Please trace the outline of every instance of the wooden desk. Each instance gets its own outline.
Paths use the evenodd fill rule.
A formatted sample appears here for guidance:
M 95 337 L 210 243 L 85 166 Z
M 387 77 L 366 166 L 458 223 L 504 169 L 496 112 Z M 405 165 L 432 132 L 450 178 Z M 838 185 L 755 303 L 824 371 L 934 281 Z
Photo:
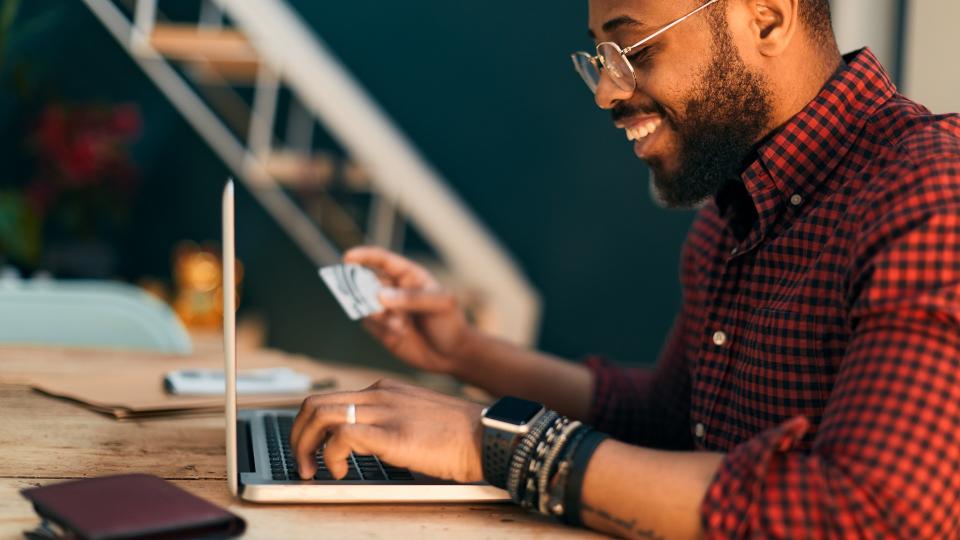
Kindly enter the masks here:
M 22 538 L 22 531 L 35 527 L 38 521 L 29 504 L 17 493 L 20 489 L 65 480 L 117 473 L 144 472 L 163 477 L 246 518 L 249 529 L 244 538 L 258 539 L 333 538 L 491 538 L 514 537 L 552 538 L 595 537 L 592 533 L 571 529 L 508 504 L 490 505 L 257 505 L 240 502 L 229 495 L 225 480 L 225 454 L 222 416 L 157 419 L 119 422 L 67 402 L 39 395 L 23 384 L 32 373 L 81 371 L 92 363 L 122 366 L 134 353 L 0 348 L 0 539 Z M 343 387 L 376 378 L 376 373 L 344 369 Z

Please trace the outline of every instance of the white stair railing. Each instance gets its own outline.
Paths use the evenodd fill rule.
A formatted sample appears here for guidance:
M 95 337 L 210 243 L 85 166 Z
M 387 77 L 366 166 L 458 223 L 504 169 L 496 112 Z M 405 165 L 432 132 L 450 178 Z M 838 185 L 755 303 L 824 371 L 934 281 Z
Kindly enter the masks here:
M 484 306 L 486 330 L 516 343 L 531 344 L 537 335 L 540 313 L 540 297 L 505 250 L 353 77 L 284 0 L 204 0 L 200 24 L 195 30 L 157 24 L 157 0 L 138 0 L 132 21 L 110 0 L 83 0 L 184 117 L 237 176 L 315 265 L 329 264 L 339 259 L 339 250 L 283 191 L 275 163 L 289 171 L 289 155 L 301 155 L 310 145 L 311 122 L 303 123 L 304 113 L 318 121 L 368 174 L 372 199 L 366 230 L 367 241 L 396 247 L 398 215 L 412 223 L 463 285 L 480 297 Z M 245 141 L 238 137 L 171 64 L 170 60 L 192 62 L 196 78 L 245 78 L 254 83 L 254 100 Z M 273 132 L 279 87 L 289 88 L 299 104 L 289 115 L 286 149 L 274 150 Z M 208 50 L 192 46 L 189 38 L 207 36 Z M 223 14 L 237 27 L 222 29 Z

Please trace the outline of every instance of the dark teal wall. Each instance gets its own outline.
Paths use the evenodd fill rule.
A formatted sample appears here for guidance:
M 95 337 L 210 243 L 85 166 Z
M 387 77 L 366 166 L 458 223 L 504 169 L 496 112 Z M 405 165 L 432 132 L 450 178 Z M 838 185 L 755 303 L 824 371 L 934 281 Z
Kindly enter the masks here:
M 680 301 L 676 259 L 692 213 L 660 210 L 649 200 L 646 168 L 633 157 L 631 146 L 592 103 L 592 97 L 571 69 L 568 53 L 590 45 L 585 36 L 585 2 L 452 2 L 441 0 L 410 2 L 343 2 L 299 0 L 296 7 L 515 256 L 546 301 L 540 344 L 544 349 L 570 357 L 598 351 L 632 363 L 653 360 Z M 147 132 L 135 150 L 144 173 L 136 220 L 123 247 L 125 275 L 166 272 L 170 248 L 178 238 L 214 239 L 218 238 L 218 195 L 226 170 L 160 96 L 80 3 L 57 0 L 66 15 L 30 52 L 49 68 L 43 82 L 69 98 L 138 101 L 143 105 Z M 306 260 L 247 197 L 240 198 L 239 252 L 249 264 L 247 302 L 270 316 L 273 344 L 318 355 L 375 360 L 383 354 L 339 315 Z M 9 145 L 17 134 L 5 128 L 4 143 Z

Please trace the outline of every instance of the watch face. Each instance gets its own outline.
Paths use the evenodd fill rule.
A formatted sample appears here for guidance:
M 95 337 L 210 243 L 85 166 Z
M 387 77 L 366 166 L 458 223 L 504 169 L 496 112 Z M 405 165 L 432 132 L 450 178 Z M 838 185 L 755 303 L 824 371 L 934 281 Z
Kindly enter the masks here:
M 512 397 L 503 397 L 488 409 L 485 416 L 487 418 L 504 422 L 515 425 L 523 425 L 529 422 L 543 407 L 541 404 L 530 401 Z

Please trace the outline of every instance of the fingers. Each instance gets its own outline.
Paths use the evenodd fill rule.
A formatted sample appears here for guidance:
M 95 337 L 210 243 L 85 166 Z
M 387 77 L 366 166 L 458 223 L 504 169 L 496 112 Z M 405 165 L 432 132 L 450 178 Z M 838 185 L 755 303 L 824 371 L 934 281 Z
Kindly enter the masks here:
M 302 479 L 306 480 L 312 478 L 316 472 L 315 452 L 326 442 L 327 446 L 337 439 L 337 432 L 368 434 L 367 438 L 361 437 L 355 440 L 349 437 L 334 445 L 332 450 L 326 450 L 326 463 L 335 477 L 340 478 L 346 474 L 346 465 L 344 461 L 351 449 L 361 453 L 376 453 L 385 447 L 369 445 L 369 438 L 379 432 L 363 429 L 389 425 L 391 411 L 395 411 L 395 402 L 399 396 L 418 393 L 419 389 L 409 385 L 387 379 L 382 379 L 360 392 L 344 392 L 310 396 L 304 401 L 292 427 L 290 442 Z M 350 404 L 355 405 L 356 424 L 346 424 Z
M 369 317 L 363 320 L 362 325 L 376 338 L 389 347 L 401 337 L 404 335 L 409 325 L 409 321 L 407 317 L 401 314 L 395 313 L 390 313 L 378 318 Z
M 378 396 L 369 392 L 336 392 L 324 394 L 312 395 L 304 400 L 292 427 L 290 439 L 291 447 L 296 447 L 305 428 L 312 418 L 316 409 L 326 406 L 340 405 L 344 414 L 341 418 L 345 420 L 345 409 L 347 404 L 364 405 L 376 404 Z
M 423 289 L 405 289 L 383 288 L 379 295 L 379 300 L 386 309 L 391 310 L 419 313 L 434 313 L 450 311 L 456 308 L 457 301 L 453 294 L 442 289 L 437 288 Z
M 386 322 L 368 320 L 363 321 L 363 325 L 371 335 L 381 343 L 386 349 L 394 354 L 399 354 L 398 348 L 401 346 L 404 334 L 402 329 L 399 331 L 393 330 L 391 326 Z
M 345 424 L 348 406 L 344 404 L 329 404 L 315 407 L 309 415 L 296 439 L 291 436 L 291 445 L 298 464 L 301 478 L 306 479 L 312 478 L 316 471 L 314 454 L 330 433 L 342 428 L 360 425 L 375 425 L 384 421 L 387 409 L 381 406 L 373 405 L 356 406 L 357 424 Z
M 344 256 L 344 263 L 357 264 L 379 270 L 391 278 L 408 286 L 426 286 L 434 281 L 428 272 L 420 266 L 410 260 L 382 248 L 370 246 L 360 246 L 347 251 Z
M 334 428 L 324 448 L 324 460 L 332 475 L 338 480 L 346 476 L 348 469 L 347 460 L 351 452 L 363 455 L 372 454 L 382 454 L 387 447 L 385 443 L 387 436 L 387 431 L 377 425 L 359 424 L 343 425 Z

